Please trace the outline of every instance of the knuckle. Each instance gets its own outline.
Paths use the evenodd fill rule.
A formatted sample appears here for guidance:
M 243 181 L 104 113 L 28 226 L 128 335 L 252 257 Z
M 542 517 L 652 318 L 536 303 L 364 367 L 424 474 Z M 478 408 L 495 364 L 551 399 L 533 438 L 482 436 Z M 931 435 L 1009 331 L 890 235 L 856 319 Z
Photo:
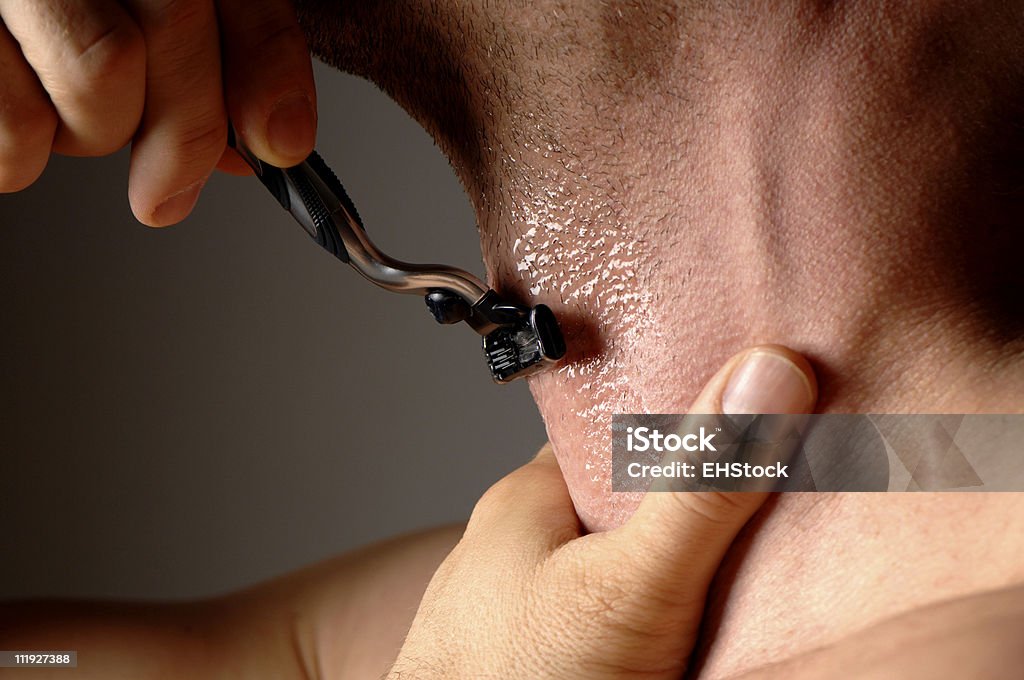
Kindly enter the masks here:
M 533 485 L 538 481 L 533 471 L 528 465 L 507 475 L 488 488 L 477 502 L 472 513 L 469 524 L 473 529 L 482 524 L 486 524 L 513 515 L 521 519 L 531 517 L 531 508 L 523 506 L 524 491 Z
M 60 57 L 59 67 L 44 73 L 42 78 L 50 100 L 61 117 L 54 148 L 63 153 L 87 156 L 106 155 L 124 146 L 136 131 L 142 113 L 145 85 L 145 45 L 141 31 L 127 13 L 112 13 L 103 25 L 78 29 L 84 32 L 72 36 Z
M 115 81 L 136 71 L 141 75 L 141 68 L 145 62 L 145 44 L 142 32 L 130 18 L 123 18 L 110 25 L 85 41 L 81 50 L 73 57 L 77 72 L 75 77 L 89 81 Z
M 473 522 L 474 517 L 478 521 L 484 517 L 488 517 L 506 507 L 515 500 L 516 492 L 514 479 L 509 475 L 494 483 L 488 488 L 477 502 L 470 521 Z
M 511 507 L 515 504 L 521 502 L 524 490 L 538 488 L 549 481 L 550 474 L 533 463 L 529 463 L 510 473 L 492 485 L 483 495 L 477 503 L 477 507 L 488 514 L 492 511 Z

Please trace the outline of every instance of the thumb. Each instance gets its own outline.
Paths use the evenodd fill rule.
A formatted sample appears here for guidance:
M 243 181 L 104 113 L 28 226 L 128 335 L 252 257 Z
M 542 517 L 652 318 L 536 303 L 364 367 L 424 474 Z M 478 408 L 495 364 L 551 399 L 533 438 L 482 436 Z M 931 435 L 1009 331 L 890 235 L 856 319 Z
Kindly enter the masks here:
M 645 555 L 637 569 L 652 571 L 641 575 L 648 583 L 678 589 L 684 582 L 688 591 L 702 598 L 724 555 L 736 535 L 750 517 L 765 501 L 767 494 L 760 492 L 681 492 L 659 491 L 652 487 L 631 519 L 616 531 L 623 534 L 622 539 L 635 548 L 635 555 Z M 710 380 L 690 408 L 690 414 L 806 413 L 813 410 L 818 395 L 813 371 L 806 359 L 789 349 L 776 345 L 763 345 L 746 350 L 733 357 Z

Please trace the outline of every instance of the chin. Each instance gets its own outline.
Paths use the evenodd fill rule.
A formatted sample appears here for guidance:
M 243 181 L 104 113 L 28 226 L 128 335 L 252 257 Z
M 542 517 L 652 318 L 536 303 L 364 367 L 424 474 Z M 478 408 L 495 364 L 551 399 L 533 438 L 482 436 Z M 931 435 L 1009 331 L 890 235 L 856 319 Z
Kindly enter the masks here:
M 639 412 L 642 402 L 626 381 L 614 378 L 612 369 L 602 359 L 584 362 L 573 362 L 530 379 L 530 387 L 546 426 L 548 437 L 565 479 L 577 513 L 587 531 L 595 532 L 613 529 L 628 520 L 641 500 L 642 494 L 627 492 L 613 492 L 611 486 L 612 414 Z

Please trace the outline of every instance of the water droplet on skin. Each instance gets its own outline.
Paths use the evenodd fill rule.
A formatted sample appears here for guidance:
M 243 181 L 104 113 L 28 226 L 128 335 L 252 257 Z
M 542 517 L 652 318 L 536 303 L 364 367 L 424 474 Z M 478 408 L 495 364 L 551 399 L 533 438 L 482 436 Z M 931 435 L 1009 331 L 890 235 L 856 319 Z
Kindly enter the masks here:
M 598 347 L 586 347 L 582 354 L 552 371 L 530 378 L 530 384 L 567 477 L 578 503 L 615 502 L 610 491 L 610 429 L 612 413 L 648 411 L 644 384 L 635 368 L 655 348 L 650 341 L 657 333 L 648 281 L 653 280 L 657 264 L 651 261 L 636 224 L 627 223 L 622 186 L 595 187 L 588 178 L 607 175 L 587 172 L 585 160 L 573 159 L 574 172 L 565 170 L 566 164 L 528 157 L 538 151 L 529 140 L 516 147 L 524 149 L 516 164 L 505 176 L 500 192 L 491 198 L 490 216 L 484 222 L 484 248 L 490 271 L 501 290 L 517 290 L 549 305 L 560 319 L 582 319 Z M 591 340 L 568 336 L 571 347 Z M 556 157 L 564 152 L 557 147 L 548 150 Z

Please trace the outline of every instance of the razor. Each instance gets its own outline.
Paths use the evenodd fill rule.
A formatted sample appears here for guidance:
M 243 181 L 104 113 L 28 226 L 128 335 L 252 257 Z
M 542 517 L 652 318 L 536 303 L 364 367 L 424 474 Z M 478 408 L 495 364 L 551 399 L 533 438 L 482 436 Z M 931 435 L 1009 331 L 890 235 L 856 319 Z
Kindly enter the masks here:
M 387 256 L 368 237 L 359 214 L 340 181 L 315 150 L 295 167 L 281 168 L 264 163 L 248 150 L 229 125 L 229 142 L 278 202 L 321 247 L 352 268 L 371 283 L 393 292 L 423 296 L 433 318 L 440 324 L 466 323 L 481 336 L 484 355 L 492 377 L 497 383 L 504 383 L 542 371 L 556 364 L 566 354 L 566 345 L 555 315 L 543 304 L 527 307 L 510 303 L 467 271 L 445 265 L 406 263 Z

